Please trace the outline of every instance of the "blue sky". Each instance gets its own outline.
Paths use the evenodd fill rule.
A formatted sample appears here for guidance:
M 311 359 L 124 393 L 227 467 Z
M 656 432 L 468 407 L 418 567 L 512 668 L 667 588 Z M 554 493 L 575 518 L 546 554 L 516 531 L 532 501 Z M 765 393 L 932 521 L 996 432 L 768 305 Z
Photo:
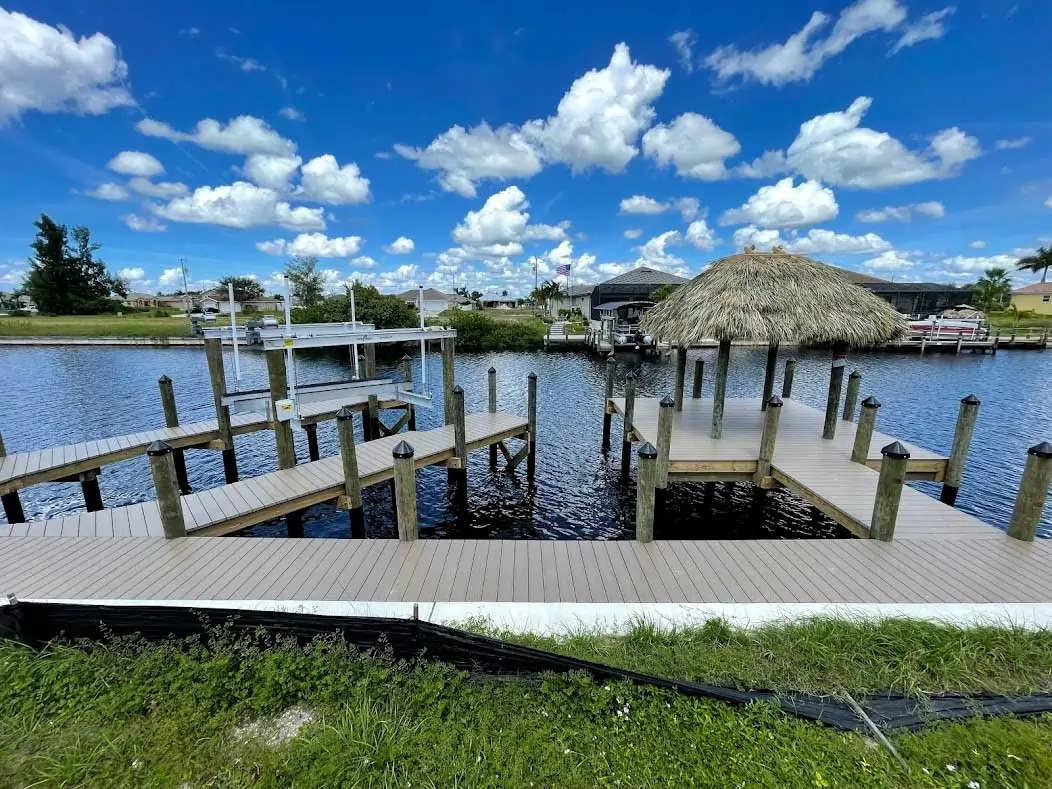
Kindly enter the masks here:
M 1052 122 L 1049 111 L 1051 5 L 1035 0 L 797 2 L 677 3 L 400 4 L 233 2 L 132 3 L 35 1 L 0 5 L 0 289 L 20 282 L 37 214 L 90 227 L 110 268 L 123 273 L 138 291 L 172 290 L 180 257 L 186 257 L 193 282 L 205 285 L 227 274 L 256 276 L 271 291 L 289 253 L 317 254 L 333 286 L 356 276 L 391 292 L 420 284 L 525 293 L 562 263 L 572 264 L 575 282 L 595 282 L 641 264 L 689 275 L 746 244 L 785 246 L 838 265 L 898 280 L 972 282 L 988 265 L 1010 265 L 1052 236 Z

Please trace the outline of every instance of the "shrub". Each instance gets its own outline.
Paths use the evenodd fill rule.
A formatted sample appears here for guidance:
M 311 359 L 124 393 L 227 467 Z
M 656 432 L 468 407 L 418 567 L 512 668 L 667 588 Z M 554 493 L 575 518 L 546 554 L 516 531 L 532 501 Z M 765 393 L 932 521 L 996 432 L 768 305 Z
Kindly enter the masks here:
M 532 318 L 519 321 L 498 321 L 481 312 L 448 311 L 442 315 L 442 323 L 457 330 L 456 344 L 460 348 L 471 350 L 528 350 L 542 347 L 545 335 L 545 327 L 542 321 Z

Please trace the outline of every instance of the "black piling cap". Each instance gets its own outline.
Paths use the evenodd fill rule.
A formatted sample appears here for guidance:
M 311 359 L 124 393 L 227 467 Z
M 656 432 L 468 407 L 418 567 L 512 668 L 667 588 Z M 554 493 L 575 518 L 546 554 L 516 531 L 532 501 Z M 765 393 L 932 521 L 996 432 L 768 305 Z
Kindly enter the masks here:
M 352 420 L 354 413 L 348 406 L 342 406 L 336 414 L 336 420 L 341 421 Z
M 658 454 L 657 450 L 651 443 L 647 442 L 642 445 L 638 451 L 639 457 L 647 459 L 653 459 L 657 458 Z
M 496 370 L 495 367 L 491 366 L 488 371 L 489 374 L 496 374 Z
M 856 369 L 850 373 L 849 378 L 861 378 L 861 373 Z
M 167 442 L 161 441 L 156 441 L 147 446 L 147 456 L 160 456 L 172 452 L 172 447 Z
M 910 458 L 910 452 L 900 442 L 896 441 L 887 445 L 881 449 L 881 454 L 886 457 L 901 460 Z
M 980 400 L 973 394 L 971 394 L 961 399 L 961 403 L 967 405 L 972 405 L 976 406 L 980 405 Z
M 863 407 L 870 408 L 877 408 L 881 407 L 881 403 L 873 396 L 869 396 L 863 400 L 861 404 Z
M 777 395 L 772 395 L 767 402 L 767 406 L 771 408 L 783 407 L 783 400 Z
M 1031 447 L 1028 450 L 1028 455 L 1032 455 L 1044 459 L 1048 459 L 1052 458 L 1052 444 L 1046 441 Z
M 670 395 L 666 395 L 659 403 L 660 407 L 665 408 L 674 407 L 675 403 L 674 399 Z
M 463 395 L 464 391 L 462 387 L 458 384 L 453 387 L 452 394 L 457 395 Z
M 534 381 L 536 381 L 538 375 L 534 372 L 530 372 L 528 376 L 527 376 L 529 380 Z
M 161 383 L 171 383 L 172 379 L 168 376 L 167 375 L 163 375 L 158 379 L 160 384 Z
M 404 440 L 402 440 L 394 447 L 392 455 L 396 459 L 402 459 L 414 457 L 414 448 Z

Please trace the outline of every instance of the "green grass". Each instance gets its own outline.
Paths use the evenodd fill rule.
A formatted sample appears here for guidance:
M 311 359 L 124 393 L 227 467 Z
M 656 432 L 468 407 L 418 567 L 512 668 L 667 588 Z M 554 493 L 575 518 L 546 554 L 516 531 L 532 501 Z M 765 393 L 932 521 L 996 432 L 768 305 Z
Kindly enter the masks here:
M 1052 325 L 1052 315 L 1037 315 L 1030 312 L 1017 315 L 1017 314 L 1007 311 L 988 313 L 987 320 L 990 326 L 995 329 L 1010 329 L 1041 328 Z
M 305 646 L 222 636 L 207 644 L 199 639 L 149 646 L 122 640 L 94 650 L 57 646 L 40 653 L 10 643 L 0 647 L 0 787 L 147 787 L 602 787 L 733 786 L 766 787 L 966 787 L 971 780 L 983 787 L 1044 787 L 1052 784 L 1052 719 L 992 719 L 932 727 L 924 732 L 890 737 L 910 767 L 908 771 L 868 739 L 786 716 L 764 703 L 741 708 L 618 683 L 598 685 L 578 675 L 551 675 L 535 681 L 477 679 L 442 666 L 398 663 L 382 655 L 361 654 L 331 639 Z M 810 685 L 828 670 L 827 689 L 841 682 L 870 687 L 869 677 L 898 676 L 903 687 L 918 687 L 932 675 L 977 688 L 1043 686 L 1047 681 L 1047 634 L 1010 631 L 1005 635 L 890 623 L 865 629 L 828 623 L 809 624 L 805 656 L 781 653 L 800 645 L 800 632 L 779 637 L 772 627 L 752 638 L 719 625 L 662 637 L 643 627 L 624 639 L 582 637 L 557 644 L 560 651 L 636 662 L 633 667 L 645 671 L 663 667 L 687 677 L 778 676 L 782 685 Z M 277 714 L 295 704 L 316 711 L 317 721 L 277 748 L 237 737 L 240 725 Z M 912 655 L 921 656 L 889 674 L 884 661 Z M 951 671 L 929 666 L 941 656 L 952 661 Z M 1005 681 L 992 665 L 999 655 L 1010 678 Z M 823 668 L 808 663 L 815 655 L 823 656 Z M 739 655 L 743 663 L 721 665 Z
M 186 317 L 155 318 L 139 314 L 120 315 L 65 316 L 0 317 L 0 336 L 134 337 L 179 336 L 189 336 L 189 323 Z M 229 325 L 229 318 L 217 317 L 217 321 L 205 325 L 212 326 Z

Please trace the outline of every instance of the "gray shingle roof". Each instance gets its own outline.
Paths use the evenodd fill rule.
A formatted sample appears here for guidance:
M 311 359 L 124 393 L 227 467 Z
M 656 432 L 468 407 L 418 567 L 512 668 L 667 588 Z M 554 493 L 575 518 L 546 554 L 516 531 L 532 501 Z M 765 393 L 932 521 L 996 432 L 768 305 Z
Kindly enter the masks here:
M 650 285 L 679 284 L 686 283 L 688 279 L 647 267 L 639 267 L 601 283 L 600 286 L 611 285 Z

